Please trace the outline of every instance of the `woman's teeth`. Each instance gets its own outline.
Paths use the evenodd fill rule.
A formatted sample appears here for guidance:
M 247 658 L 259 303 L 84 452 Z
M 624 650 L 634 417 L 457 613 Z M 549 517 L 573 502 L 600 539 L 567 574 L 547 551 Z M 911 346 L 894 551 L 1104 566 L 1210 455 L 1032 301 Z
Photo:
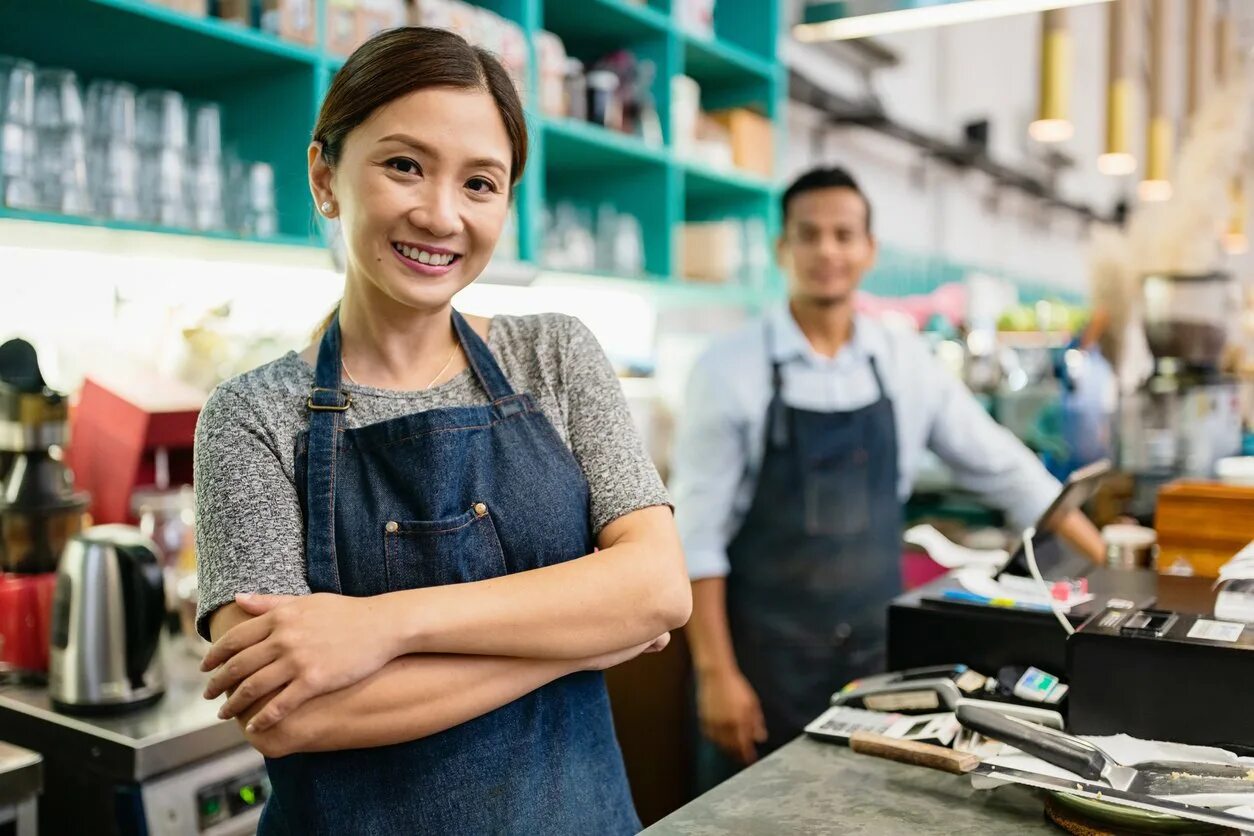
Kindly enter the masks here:
M 439 254 L 401 244 L 393 244 L 394 249 L 407 258 L 433 266 L 447 266 L 457 257 L 453 254 Z

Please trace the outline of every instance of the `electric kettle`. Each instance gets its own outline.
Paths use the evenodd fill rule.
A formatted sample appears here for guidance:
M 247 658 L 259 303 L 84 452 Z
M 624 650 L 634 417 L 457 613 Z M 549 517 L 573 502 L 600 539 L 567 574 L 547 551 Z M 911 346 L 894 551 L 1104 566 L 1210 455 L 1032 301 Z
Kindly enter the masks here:
M 108 713 L 148 705 L 160 699 L 165 689 L 164 673 L 157 654 L 165 613 L 163 574 L 157 555 L 159 548 L 136 528 L 122 525 L 103 525 L 87 529 L 70 540 L 61 556 L 52 609 L 49 695 L 55 709 L 69 713 Z

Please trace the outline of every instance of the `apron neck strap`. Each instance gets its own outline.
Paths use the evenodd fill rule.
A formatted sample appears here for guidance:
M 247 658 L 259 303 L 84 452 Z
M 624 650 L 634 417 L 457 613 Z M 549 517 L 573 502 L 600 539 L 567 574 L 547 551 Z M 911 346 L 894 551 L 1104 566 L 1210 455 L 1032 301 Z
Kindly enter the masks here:
M 351 398 L 341 390 L 341 337 L 337 310 L 325 332 L 320 342 L 314 373 L 314 385 L 309 397 L 308 405 L 315 415 L 320 411 L 345 410 L 351 405 Z
M 351 405 L 351 398 L 341 390 L 341 364 L 339 314 L 337 310 L 320 342 L 313 389 L 308 399 L 309 423 L 306 477 L 306 530 L 307 574 L 312 589 L 316 592 L 341 592 L 336 555 L 334 508 L 335 504 L 335 464 L 337 441 L 343 414 Z
M 454 327 L 474 375 L 494 403 L 514 395 L 515 393 L 485 342 L 458 311 L 453 310 L 452 317 Z
M 872 354 L 868 353 L 868 357 L 871 370 L 876 383 L 879 396 L 881 399 L 886 397 L 886 392 L 881 375 L 878 369 L 878 365 L 875 356 Z

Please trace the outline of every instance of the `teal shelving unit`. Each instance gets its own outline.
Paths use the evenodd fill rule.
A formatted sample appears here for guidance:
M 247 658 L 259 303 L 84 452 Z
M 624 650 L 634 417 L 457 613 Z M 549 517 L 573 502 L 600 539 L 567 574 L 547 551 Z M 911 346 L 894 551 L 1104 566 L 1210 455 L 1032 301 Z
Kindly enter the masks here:
M 678 225 L 689 220 L 760 217 L 775 231 L 777 187 L 763 178 L 680 158 L 672 149 L 670 86 L 675 75 L 688 74 L 702 86 L 702 108 L 750 107 L 774 121 L 777 160 L 782 143 L 786 77 L 776 55 L 780 0 L 718 0 L 712 37 L 685 31 L 671 0 L 480 0 L 480 4 L 518 24 L 530 37 L 543 28 L 561 37 L 569 54 L 589 63 L 617 49 L 628 49 L 658 68 L 652 91 L 662 117 L 664 142 L 657 146 L 594 125 L 540 114 L 530 91 L 537 90 L 536 60 L 533 53 L 526 97 L 532 145 L 531 159 L 517 194 L 520 257 L 538 263 L 542 248 L 544 207 L 562 199 L 594 207 L 607 203 L 638 218 L 644 234 L 646 275 L 633 281 L 677 286 L 666 298 L 689 300 L 716 297 L 725 303 L 750 304 L 779 283 L 771 276 L 754 287 L 685 286 L 677 276 L 680 261 Z M 87 80 L 110 77 L 146 88 L 172 88 L 195 100 L 214 100 L 223 106 L 223 142 L 242 158 L 268 162 L 274 167 L 281 243 L 322 244 L 306 186 L 305 150 L 318 105 L 344 59 L 325 51 L 320 22 L 318 43 L 306 47 L 216 19 L 194 17 L 140 0 L 43 0 L 33 3 L 0 2 L 0 53 L 28 58 L 44 66 L 68 67 Z M 88 224 L 123 229 L 151 229 L 140 224 L 119 224 L 2 209 L 0 216 L 52 223 Z

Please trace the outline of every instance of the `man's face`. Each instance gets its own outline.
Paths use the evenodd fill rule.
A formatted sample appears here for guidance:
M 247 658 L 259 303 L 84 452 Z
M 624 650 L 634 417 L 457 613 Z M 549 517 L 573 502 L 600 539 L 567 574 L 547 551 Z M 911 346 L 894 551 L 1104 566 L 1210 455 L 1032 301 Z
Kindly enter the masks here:
M 867 204 L 859 193 L 847 187 L 834 187 L 805 192 L 793 198 L 788 207 L 788 215 L 783 234 L 777 244 L 777 255 L 780 266 L 789 276 L 791 296 L 800 301 L 823 305 L 835 305 L 849 301 L 864 275 L 874 263 L 876 246 L 867 226 Z

